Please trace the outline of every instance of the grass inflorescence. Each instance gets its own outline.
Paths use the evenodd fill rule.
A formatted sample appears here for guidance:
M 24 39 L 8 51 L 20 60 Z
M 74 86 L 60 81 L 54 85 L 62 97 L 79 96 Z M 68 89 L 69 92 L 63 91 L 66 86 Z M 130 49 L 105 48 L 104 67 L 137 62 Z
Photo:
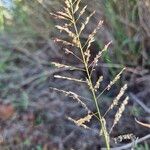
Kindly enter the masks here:
M 119 101 L 124 94 L 126 89 L 127 89 L 127 85 L 126 84 L 122 87 L 120 91 L 108 109 L 105 114 L 102 114 L 99 106 L 98 100 L 101 95 L 106 91 L 109 91 L 114 84 L 119 80 L 121 75 L 125 68 L 122 69 L 115 77 L 106 87 L 101 93 L 98 93 L 101 83 L 103 80 L 103 76 L 99 76 L 99 77 L 96 83 L 95 84 L 92 77 L 100 58 L 103 54 L 103 52 L 106 52 L 111 42 L 105 45 L 103 49 L 99 51 L 93 60 L 91 62 L 91 53 L 92 53 L 90 48 L 92 43 L 95 41 L 95 36 L 98 31 L 101 27 L 103 23 L 104 22 L 100 20 L 97 26 L 88 36 L 87 40 L 83 43 L 81 40 L 81 36 L 83 32 L 85 32 L 87 26 L 92 17 L 95 13 L 95 11 L 94 11 L 89 15 L 86 17 L 82 17 L 85 19 L 84 20 L 80 18 L 85 15 L 85 11 L 86 13 L 87 6 L 84 6 L 80 7 L 81 0 L 65 0 L 65 4 L 63 8 L 63 11 L 59 11 L 55 13 L 51 13 L 51 15 L 55 17 L 57 19 L 63 20 L 64 24 L 62 25 L 56 25 L 56 28 L 61 32 L 65 34 L 69 37 L 68 41 L 64 39 L 58 38 L 55 39 L 56 42 L 61 42 L 65 47 L 64 49 L 66 54 L 70 54 L 81 62 L 83 67 L 79 68 L 71 65 L 58 63 L 56 62 L 52 62 L 52 64 L 59 68 L 67 68 L 70 70 L 77 70 L 86 73 L 86 77 L 83 79 L 79 79 L 72 77 L 57 75 L 53 76 L 60 79 L 67 80 L 80 83 L 81 84 L 86 84 L 91 92 L 96 109 L 96 113 L 91 111 L 88 107 L 82 100 L 82 96 L 70 91 L 66 91 L 55 88 L 54 89 L 54 90 L 62 92 L 67 96 L 71 97 L 75 100 L 82 105 L 83 108 L 87 111 L 87 115 L 80 119 L 76 120 L 70 117 L 68 117 L 69 120 L 73 122 L 78 126 L 85 127 L 83 128 L 89 129 L 89 127 L 84 123 L 89 122 L 90 122 L 92 117 L 96 117 L 98 121 L 100 126 L 99 130 L 99 134 L 100 136 L 101 134 L 104 139 L 107 150 L 110 150 L 110 134 L 116 124 L 117 124 L 121 117 L 129 98 L 127 97 L 125 98 L 120 107 L 116 113 L 115 118 L 112 124 L 112 126 L 109 130 L 108 127 L 107 122 L 105 117 L 109 111 L 111 111 L 114 107 L 119 105 Z M 78 52 L 79 53 L 74 53 L 74 47 Z M 69 46 L 71 46 L 69 48 L 65 48 Z

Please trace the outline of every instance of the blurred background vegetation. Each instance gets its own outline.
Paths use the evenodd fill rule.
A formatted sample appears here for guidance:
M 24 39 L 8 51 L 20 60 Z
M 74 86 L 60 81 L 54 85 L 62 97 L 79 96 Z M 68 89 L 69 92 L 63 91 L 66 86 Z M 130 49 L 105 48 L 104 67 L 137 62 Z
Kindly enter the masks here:
M 0 146 L 3 149 L 34 149 L 38 150 L 69 149 L 73 148 L 78 149 L 100 149 L 102 142 L 97 135 L 88 131 L 83 131 L 74 126 L 65 119 L 66 115 L 76 116 L 77 111 L 72 108 L 77 106 L 79 110 L 79 116 L 85 114 L 78 105 L 56 92 L 49 89 L 51 86 L 79 92 L 82 90 L 84 96 L 90 98 L 90 94 L 86 91 L 84 86 L 76 86 L 64 81 L 60 83 L 60 81 L 53 78 L 54 73 L 60 73 L 69 75 L 72 74 L 76 76 L 84 76 L 80 73 L 68 72 L 65 70 L 58 70 L 53 67 L 50 62 L 55 61 L 63 63 L 71 63 L 79 65 L 76 61 L 64 54 L 62 50 L 62 46 L 53 42 L 54 37 L 61 36 L 55 28 L 55 24 L 60 23 L 49 14 L 59 10 L 63 5 L 63 0 L 0 0 L 0 108 L 5 106 L 6 112 L 8 111 L 8 117 L 0 117 L 1 129 L 4 140 Z M 142 106 L 137 103 L 137 98 L 145 107 L 150 107 L 149 97 L 150 95 L 150 0 L 145 0 L 82 0 L 82 5 L 87 4 L 89 8 L 87 13 L 96 10 L 96 14 L 87 29 L 88 34 L 100 19 L 104 20 L 103 26 L 97 34 L 96 41 L 92 47 L 93 55 L 106 44 L 111 41 L 113 41 L 108 53 L 105 54 L 99 65 L 99 71 L 94 74 L 96 79 L 101 73 L 105 76 L 105 81 L 102 85 L 102 89 L 124 65 L 127 69 L 122 76 L 121 80 L 109 94 L 105 93 L 103 97 L 104 106 L 108 105 L 123 83 L 128 83 L 128 93 L 131 97 L 130 103 L 121 122 L 115 130 L 112 137 L 124 133 L 133 133 L 137 136 L 142 137 L 148 133 L 148 129 L 142 127 L 135 122 L 134 118 L 136 117 L 145 122 L 150 122 L 149 114 Z M 138 149 L 149 149 L 149 143 L 145 142 L 143 145 L 139 145 Z M 94 123 L 90 125 L 95 128 L 98 124 Z M 0 116 L 5 116 L 5 113 L 0 112 Z M 87 38 L 86 32 L 82 40 Z M 110 115 L 110 121 L 113 119 Z M 124 124 L 124 130 L 122 127 Z M 7 109 L 11 107 L 12 109 Z

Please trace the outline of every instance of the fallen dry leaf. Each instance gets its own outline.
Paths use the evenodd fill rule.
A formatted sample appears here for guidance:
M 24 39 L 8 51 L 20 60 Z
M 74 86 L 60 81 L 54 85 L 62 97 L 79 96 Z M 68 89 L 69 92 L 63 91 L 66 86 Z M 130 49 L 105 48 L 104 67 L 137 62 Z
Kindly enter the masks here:
M 6 120 L 10 118 L 14 115 L 15 111 L 13 105 L 9 104 L 5 105 L 6 104 L 0 104 L 0 119 L 5 120 Z

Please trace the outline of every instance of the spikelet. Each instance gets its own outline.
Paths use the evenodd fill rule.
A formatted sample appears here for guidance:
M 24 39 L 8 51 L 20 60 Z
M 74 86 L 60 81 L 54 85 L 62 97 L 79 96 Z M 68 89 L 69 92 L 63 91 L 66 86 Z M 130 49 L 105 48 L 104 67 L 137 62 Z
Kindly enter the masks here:
M 65 49 L 65 53 L 68 54 L 72 54 L 73 56 L 74 53 L 68 49 L 66 47 Z
M 54 42 L 60 42 L 65 45 L 72 46 L 76 46 L 74 44 L 67 41 L 60 39 L 56 38 L 55 37 Z
M 77 70 L 86 71 L 84 69 L 80 68 L 79 68 L 72 66 L 67 65 L 55 62 L 51 62 L 51 64 L 58 68 L 65 68 L 71 70 Z
M 88 42 L 86 49 L 86 51 L 89 50 L 89 49 L 91 45 L 95 40 L 94 36 L 93 38 L 92 36 Z
M 79 14 L 78 18 L 75 20 L 78 21 L 81 16 L 85 13 L 87 6 L 87 5 L 83 7 Z
M 74 42 L 74 44 L 78 49 L 80 46 L 80 42 L 77 37 L 78 36 L 74 36 L 72 42 L 73 44 Z
M 84 102 L 81 102 L 83 101 L 79 98 L 82 96 L 80 96 L 75 93 L 71 91 L 67 91 L 58 89 L 56 88 L 52 88 L 53 90 L 64 93 L 65 95 L 74 99 L 74 100 L 78 100 L 76 101 L 81 104 L 82 107 L 86 110 L 87 110 L 88 113 L 91 113 L 90 109 L 88 108 Z
M 67 28 L 72 27 L 72 23 L 68 22 L 69 23 L 65 23 L 64 26 L 65 27 Z
M 55 62 L 51 62 L 51 65 L 52 63 L 55 67 L 60 68 L 66 68 L 72 70 L 76 69 L 74 67 L 63 64 Z
M 103 80 L 103 76 L 100 76 L 96 83 L 94 87 L 94 88 L 97 93 L 98 88 L 99 90 L 100 84 Z
M 57 19 L 69 20 L 67 21 L 72 20 L 72 16 L 70 11 L 71 3 L 70 4 L 69 0 L 65 0 L 66 8 L 64 8 L 64 12 L 60 11 L 58 11 L 58 12 L 54 14 L 55 13 L 49 13 Z
M 132 141 L 136 139 L 135 135 L 132 133 L 128 134 L 120 135 L 114 138 L 113 139 L 116 144 L 123 141 L 124 140 L 132 140 Z
M 64 26 L 65 27 L 57 25 L 55 27 L 61 31 L 59 32 L 66 31 L 64 32 L 68 33 L 69 36 L 73 38 L 77 36 L 76 35 L 66 27 Z
M 79 60 L 83 63 L 83 60 L 78 56 L 71 51 L 69 49 L 65 48 L 65 52 L 66 54 L 70 54 L 77 58 Z
M 52 63 L 55 67 L 62 68 L 69 68 L 71 67 L 60 63 L 55 62 L 51 62 L 51 65 Z
M 70 117 L 67 118 L 71 121 L 72 121 L 78 126 L 84 127 L 86 129 L 90 128 L 85 125 L 86 122 L 90 122 L 91 119 L 93 115 L 89 114 L 88 115 L 84 117 L 77 120 L 75 120 Z
M 72 19 L 70 21 L 73 19 L 71 13 L 70 8 L 64 8 L 65 13 Z
M 101 27 L 103 23 L 103 22 L 104 21 L 100 20 L 97 26 L 89 36 L 88 38 L 89 40 L 96 35 L 97 32 Z
M 100 50 L 99 52 L 94 59 L 93 64 L 93 66 L 97 66 L 98 61 L 99 59 L 102 55 L 102 53 L 106 51 L 111 43 L 110 41 L 107 45 L 106 44 L 104 48 L 101 52 Z
M 107 87 L 107 90 L 111 90 L 110 89 L 120 78 L 122 73 L 125 69 L 124 67 L 115 77 L 112 81 L 111 80 Z
M 113 102 L 110 107 L 110 109 L 113 109 L 115 105 L 116 107 L 118 104 L 118 102 L 125 92 L 125 91 L 127 88 L 127 84 L 126 84 L 121 88 L 119 93 L 113 101 Z
M 60 79 L 64 79 L 77 82 L 82 83 L 86 83 L 86 81 L 84 81 L 81 79 L 72 78 L 58 75 L 54 75 L 54 77 Z
M 93 88 L 90 81 L 88 81 L 90 80 L 86 78 L 86 81 L 88 86 L 90 90 L 93 90 Z
M 90 44 L 96 40 L 94 38 L 98 30 L 99 30 L 103 23 L 103 21 L 99 21 L 98 25 L 97 26 L 93 31 L 88 37 L 87 42 L 86 40 L 85 47 L 87 44 L 87 49 L 92 45 Z
M 84 51 L 84 54 L 86 58 L 86 63 L 88 64 L 91 54 L 90 55 L 90 50 L 88 48 L 85 53 Z
M 63 16 L 58 14 L 50 13 L 50 15 L 54 17 L 56 19 L 68 20 L 68 17 Z
M 81 29 L 80 27 L 79 36 L 83 30 L 84 30 L 85 26 L 89 23 L 90 19 L 95 13 L 95 11 L 94 11 L 87 17 L 86 18 L 86 19 L 84 23 L 81 23 Z
M 85 52 L 84 51 L 85 56 L 87 56 L 90 54 L 90 50 L 89 49 L 91 45 L 95 40 L 94 36 L 93 38 L 92 36 L 91 38 L 88 42 Z M 89 57 L 90 57 L 91 56 L 89 56 Z
M 109 108 L 108 109 L 105 113 L 104 116 L 111 110 L 116 106 L 117 106 L 120 99 L 124 94 L 127 88 L 127 84 L 126 84 L 121 88 L 119 93 L 113 101 Z
M 77 102 L 81 104 L 83 108 L 86 108 L 84 109 L 88 111 L 89 114 L 90 112 L 91 111 L 87 108 L 86 104 L 82 102 L 82 101 L 77 94 L 73 92 L 69 92 L 68 95 L 71 95 L 69 96 L 76 100 L 79 101 Z
M 102 132 L 102 128 L 100 131 L 100 135 L 105 135 L 105 140 L 106 138 L 109 143 L 110 141 L 110 137 L 108 132 L 107 131 L 106 121 L 104 117 L 103 116 L 101 120 L 104 128 Z M 104 133 L 103 134 L 103 132 L 104 132 Z
M 69 8 L 71 7 L 70 0 L 65 0 L 66 7 Z
M 85 55 L 89 53 L 90 55 L 90 50 L 89 49 L 91 45 L 95 40 L 95 38 L 94 37 L 97 31 L 101 26 L 103 22 L 104 21 L 100 21 L 98 24 L 98 25 L 94 30 L 89 36 L 86 42 L 85 41 L 85 46 L 84 44 L 83 49 L 86 45 L 86 49 L 84 53 Z M 81 29 L 85 26 L 81 27 L 80 31 L 81 30 L 83 30 Z M 93 69 L 92 68 L 92 70 L 93 70 Z
M 128 103 L 129 97 L 126 97 L 122 104 L 121 105 L 115 116 L 115 118 L 112 126 L 110 130 L 110 134 L 111 133 L 114 127 L 119 121 L 121 117 L 123 112 L 124 112 L 125 108 L 125 107 Z
M 81 0 L 78 0 L 74 3 L 76 3 L 74 10 L 74 15 L 79 9 L 79 7 Z
M 58 11 L 57 14 L 66 18 L 67 18 L 71 19 L 69 15 L 68 14 L 64 12 Z

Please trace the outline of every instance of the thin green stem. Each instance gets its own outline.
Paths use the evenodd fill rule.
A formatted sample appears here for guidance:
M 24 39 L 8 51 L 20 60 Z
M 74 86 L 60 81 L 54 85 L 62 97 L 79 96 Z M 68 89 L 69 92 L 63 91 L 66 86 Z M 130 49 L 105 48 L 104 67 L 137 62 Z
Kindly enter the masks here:
M 100 123 L 102 131 L 102 134 L 104 138 L 106 144 L 107 150 L 110 150 L 110 144 L 108 139 L 108 135 L 106 130 L 106 126 L 105 125 L 101 114 L 100 111 L 98 104 L 98 103 L 96 95 L 93 84 L 91 78 L 90 73 L 87 62 L 86 61 L 86 60 L 83 49 L 80 39 L 79 33 L 77 27 L 76 22 L 74 16 L 72 4 L 71 5 L 71 10 L 73 21 L 72 19 L 73 24 L 76 34 L 77 37 L 76 37 L 79 43 L 79 48 L 82 56 L 84 67 L 85 65 L 85 68 L 87 75 L 90 88 L 90 89 L 92 93 L 95 104 L 97 110 Z

